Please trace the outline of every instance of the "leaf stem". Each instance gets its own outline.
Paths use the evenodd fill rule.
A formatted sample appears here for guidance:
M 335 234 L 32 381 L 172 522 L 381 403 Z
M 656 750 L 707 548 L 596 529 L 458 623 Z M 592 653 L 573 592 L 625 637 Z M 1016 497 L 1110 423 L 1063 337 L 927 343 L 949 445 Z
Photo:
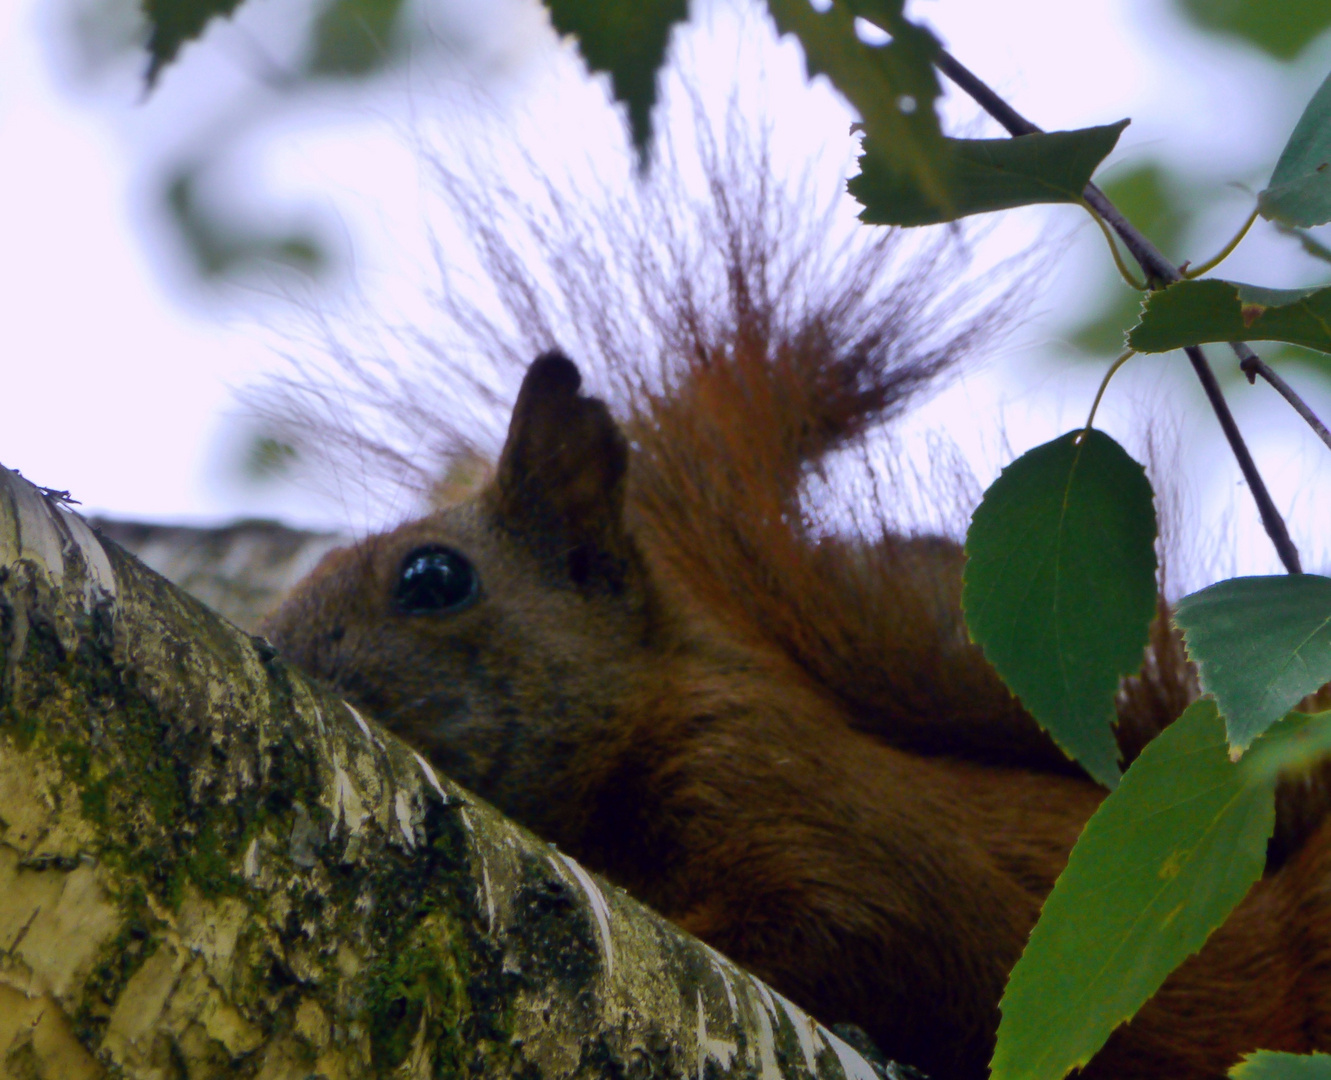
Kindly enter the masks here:
M 1125 282 L 1135 290 L 1143 292 L 1147 290 L 1147 283 L 1138 280 L 1130 271 L 1123 259 L 1113 235 L 1108 226 L 1096 211 L 1083 199 L 1080 203 L 1100 228 L 1110 249 L 1115 264 Z
M 1264 526 L 1288 573 L 1301 573 L 1301 566 L 1297 550 L 1243 439 L 1204 352 L 1197 346 L 1189 346 L 1184 350 L 1214 411 L 1256 503 Z M 1120 238 L 1146 274 L 1148 283 L 1154 287 L 1183 280 L 1179 270 L 1138 230 L 1122 214 L 1094 183 L 1088 183 L 1082 197 Z M 972 98 L 1014 136 L 1038 133 L 1041 129 L 1021 115 L 947 51 L 940 49 L 934 60 L 938 68 Z M 1236 350 L 1240 343 L 1230 343 Z
M 1093 423 L 1098 407 L 1110 381 L 1120 368 L 1132 357 L 1137 354 L 1137 350 L 1130 348 L 1120 355 L 1113 363 L 1106 373 L 1095 396 L 1084 430 L 1088 432 L 1092 429 Z
M 1197 266 L 1189 266 L 1182 272 L 1182 276 L 1189 280 L 1199 277 L 1213 269 L 1226 259 L 1246 236 L 1259 215 L 1259 210 L 1255 208 L 1237 233 L 1213 258 Z

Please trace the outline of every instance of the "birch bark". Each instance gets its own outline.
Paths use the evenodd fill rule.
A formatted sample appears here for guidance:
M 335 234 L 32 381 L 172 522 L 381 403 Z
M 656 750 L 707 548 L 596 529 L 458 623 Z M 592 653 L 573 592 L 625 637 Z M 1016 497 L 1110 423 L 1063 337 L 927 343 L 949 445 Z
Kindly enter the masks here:
M 877 1080 L 866 1059 L 768 988 L 442 777 L 414 752 L 285 665 L 262 640 L 250 637 L 92 531 L 77 514 L 0 468 L 0 1075 L 26 1078 L 403 1077 L 760 1077 L 764 1080 Z

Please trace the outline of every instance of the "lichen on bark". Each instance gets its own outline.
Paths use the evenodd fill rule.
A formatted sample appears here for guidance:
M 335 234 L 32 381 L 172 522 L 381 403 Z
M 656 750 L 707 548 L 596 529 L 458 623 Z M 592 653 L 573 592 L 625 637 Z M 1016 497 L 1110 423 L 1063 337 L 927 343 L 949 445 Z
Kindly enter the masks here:
M 783 998 L 433 771 L 417 754 L 284 664 L 267 643 L 243 633 L 93 532 L 71 511 L 0 469 L 0 1077 L 360 1077 L 393 1076 L 651 1077 L 876 1078 L 865 1060 Z

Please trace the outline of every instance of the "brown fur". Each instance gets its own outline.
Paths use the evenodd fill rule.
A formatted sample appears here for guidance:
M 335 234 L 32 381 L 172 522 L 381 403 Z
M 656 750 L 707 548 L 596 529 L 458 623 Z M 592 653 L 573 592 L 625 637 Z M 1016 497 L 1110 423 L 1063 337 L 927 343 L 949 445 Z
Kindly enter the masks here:
M 889 1055 L 943 1080 L 985 1075 L 1005 980 L 1078 833 L 1104 793 L 1065 761 L 967 641 L 958 609 L 960 550 L 942 538 L 818 539 L 806 525 L 799 494 L 807 470 L 864 431 L 899 400 L 892 370 L 872 356 L 831 350 L 813 327 L 806 339 L 735 335 L 726 349 L 699 351 L 663 385 L 637 394 L 623 439 L 602 403 L 579 395 L 574 365 L 557 354 L 538 358 L 524 382 L 495 481 L 477 498 L 328 556 L 273 620 L 268 632 L 293 661 L 340 687 L 456 779 L 752 970 L 827 1023 L 856 1023 Z M 1098 1077 L 1218 1077 L 1246 1049 L 1329 1049 L 1328 835 L 1311 812 L 1300 844 L 1086 1070 Z M 1120 738 L 1129 758 L 1196 693 L 1176 639 L 1162 616 L 1147 667 L 1120 695 Z M 464 554 L 481 578 L 480 599 L 455 612 L 402 614 L 393 593 L 408 554 L 433 543 Z

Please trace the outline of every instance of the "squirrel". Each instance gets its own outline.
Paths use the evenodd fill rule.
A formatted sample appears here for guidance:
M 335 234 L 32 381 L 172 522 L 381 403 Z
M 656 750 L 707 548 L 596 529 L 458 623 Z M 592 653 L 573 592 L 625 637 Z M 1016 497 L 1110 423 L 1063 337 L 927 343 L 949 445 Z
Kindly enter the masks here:
M 857 1024 L 885 1054 L 939 1079 L 983 1077 L 992 1048 L 1002 987 L 1078 833 L 1104 794 L 1038 729 L 965 636 L 957 603 L 961 550 L 944 538 L 892 538 L 861 544 L 802 536 L 795 504 L 803 470 L 882 411 L 888 392 L 853 356 L 750 356 L 702 357 L 684 378 L 649 399 L 623 432 L 602 401 L 581 394 L 578 368 L 558 352 L 538 357 L 524 379 L 494 481 L 473 500 L 330 554 L 270 621 L 267 633 L 291 661 L 330 681 L 460 782 L 760 976 L 825 1022 Z M 1085 1070 L 1092 1077 L 1217 1077 L 1249 1049 L 1331 1049 L 1331 1009 L 1316 973 L 1331 957 L 1316 885 L 1331 873 L 1331 845 L 1316 827 Z M 1120 694 L 1120 736 L 1127 757 L 1194 695 L 1176 637 L 1159 622 L 1151 665 Z
M 959 606 L 963 550 L 947 537 L 881 531 L 848 539 L 810 523 L 807 481 L 841 451 L 855 449 L 949 361 L 893 348 L 887 336 L 912 314 L 907 302 L 857 335 L 841 332 L 870 292 L 854 272 L 845 279 L 850 294 L 781 324 L 766 296 L 791 294 L 761 248 L 784 239 L 747 226 L 715 183 L 731 318 L 711 327 L 687 279 L 648 314 L 666 323 L 671 355 L 649 373 L 625 357 L 606 381 L 620 389 L 617 411 L 583 391 L 580 369 L 558 350 L 540 355 L 525 373 L 493 478 L 475 496 L 327 555 L 268 621 L 265 632 L 289 661 L 326 681 L 472 791 L 762 978 L 826 1024 L 855 1024 L 887 1056 L 941 1080 L 975 1080 L 987 1075 L 1005 982 L 1080 831 L 1105 795 L 1037 726 L 968 638 Z M 1329 912 L 1321 911 L 1331 864 L 1323 784 L 1282 784 L 1266 875 L 1225 923 L 1083 1070 L 1090 1078 L 1218 1078 L 1249 1049 L 1331 1049 Z M 1163 599 L 1141 673 L 1121 683 L 1116 734 L 1125 765 L 1199 693 Z M 503 281 L 526 304 L 525 282 Z

